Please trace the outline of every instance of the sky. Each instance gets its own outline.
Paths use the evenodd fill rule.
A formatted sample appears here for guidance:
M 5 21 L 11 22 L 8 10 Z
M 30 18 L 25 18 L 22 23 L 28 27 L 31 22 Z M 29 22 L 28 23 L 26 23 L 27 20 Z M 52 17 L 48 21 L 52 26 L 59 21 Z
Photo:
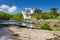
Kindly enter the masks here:
M 44 12 L 49 12 L 51 8 L 58 8 L 58 12 L 60 12 L 60 0 L 0 0 L 0 11 L 3 11 L 8 13 L 15 14 L 15 13 L 23 11 L 25 8 L 36 8 L 40 9 Z

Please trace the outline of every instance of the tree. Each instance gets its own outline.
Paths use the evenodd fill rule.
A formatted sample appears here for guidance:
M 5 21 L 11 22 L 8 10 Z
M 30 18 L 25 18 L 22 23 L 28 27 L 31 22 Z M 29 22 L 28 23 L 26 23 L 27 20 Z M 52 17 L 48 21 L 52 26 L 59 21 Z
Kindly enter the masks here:
M 8 14 L 2 11 L 0 11 L 0 20 L 9 20 L 9 18 Z
M 53 18 L 55 18 L 59 15 L 58 12 L 58 8 L 51 8 L 51 13 L 53 14 Z
M 42 18 L 42 14 L 38 14 L 34 13 L 32 15 L 31 13 L 31 18 L 41 19 Z
M 10 19 L 17 20 L 23 20 L 23 15 L 21 12 L 16 14 Z
M 51 8 L 51 13 L 55 13 L 53 14 L 57 13 L 58 9 L 59 8 Z
M 37 14 L 42 14 L 42 10 L 40 9 L 35 9 L 35 11 L 33 11 Z
M 43 19 L 49 19 L 53 17 L 53 15 L 52 14 L 48 12 L 44 12 L 42 16 Z

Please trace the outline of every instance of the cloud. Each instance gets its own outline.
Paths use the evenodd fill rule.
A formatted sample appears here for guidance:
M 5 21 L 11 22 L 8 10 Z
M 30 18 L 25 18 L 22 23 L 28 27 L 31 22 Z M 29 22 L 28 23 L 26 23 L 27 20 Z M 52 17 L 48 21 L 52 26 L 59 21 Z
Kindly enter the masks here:
M 10 7 L 10 6 L 5 5 L 1 5 L 0 7 L 0 11 L 11 12 L 15 12 L 17 9 L 17 7 L 15 6 Z
M 0 9 L 0 11 L 3 11 L 3 9 Z
M 8 9 L 8 12 L 13 12 L 18 9 L 17 8 L 16 6 L 12 6 L 12 7 Z
M 10 7 L 6 5 L 2 5 L 1 7 L 0 5 L 0 8 L 4 9 L 8 9 Z

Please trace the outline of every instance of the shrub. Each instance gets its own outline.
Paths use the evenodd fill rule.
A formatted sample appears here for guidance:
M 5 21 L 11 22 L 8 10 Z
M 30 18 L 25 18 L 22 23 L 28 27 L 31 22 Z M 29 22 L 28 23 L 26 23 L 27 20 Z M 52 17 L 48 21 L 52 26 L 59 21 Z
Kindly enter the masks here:
M 41 29 L 50 30 L 52 30 L 50 24 L 49 26 L 46 22 L 45 24 L 41 25 Z
M 36 28 L 38 29 L 42 28 L 39 26 L 42 24 L 35 24 Z

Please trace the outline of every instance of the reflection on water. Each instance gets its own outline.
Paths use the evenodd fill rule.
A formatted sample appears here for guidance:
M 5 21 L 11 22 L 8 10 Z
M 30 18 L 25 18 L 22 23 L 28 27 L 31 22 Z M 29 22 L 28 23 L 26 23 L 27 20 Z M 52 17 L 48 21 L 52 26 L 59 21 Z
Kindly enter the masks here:
M 15 25 L 13 24 L 17 25 L 18 23 L 22 23 L 24 21 L 19 20 L 21 21 L 15 20 L 0 20 L 0 24 L 11 24 Z
M 4 27 L 3 25 L 0 25 L 0 40 L 15 40 L 11 37 L 13 36 L 10 34 L 14 33 L 7 28 L 9 27 Z
M 1 24 L 11 24 L 16 25 L 18 23 L 22 25 L 23 26 L 25 26 L 30 28 L 34 28 L 36 27 L 32 24 L 25 23 L 22 21 L 17 21 L 11 20 L 3 21 L 1 20 L 0 22 L 0 40 L 16 40 L 14 39 L 13 38 L 11 34 L 14 33 L 8 29 L 10 27 L 6 27 L 2 25 Z M 23 22 L 22 24 L 20 23 Z M 11 36 L 10 37 L 10 35 L 11 35 Z
M 6 36 L 2 35 L 0 39 L 1 40 L 15 40 L 9 36 L 4 35 Z
M 12 35 L 13 32 L 8 29 L 9 27 L 4 26 L 5 24 L 9 24 L 12 25 L 10 24 L 15 25 L 19 22 L 21 23 L 23 21 L 18 20 L 20 21 L 16 20 L 0 20 L 0 40 L 15 40 Z M 2 24 L 3 24 L 3 25 L 2 26 Z
M 0 34 L 12 34 L 13 32 L 8 29 L 10 27 L 6 27 L 2 25 L 0 27 Z
M 23 22 L 22 25 L 27 27 L 30 28 L 35 28 L 35 25 L 34 24 L 26 23 Z

